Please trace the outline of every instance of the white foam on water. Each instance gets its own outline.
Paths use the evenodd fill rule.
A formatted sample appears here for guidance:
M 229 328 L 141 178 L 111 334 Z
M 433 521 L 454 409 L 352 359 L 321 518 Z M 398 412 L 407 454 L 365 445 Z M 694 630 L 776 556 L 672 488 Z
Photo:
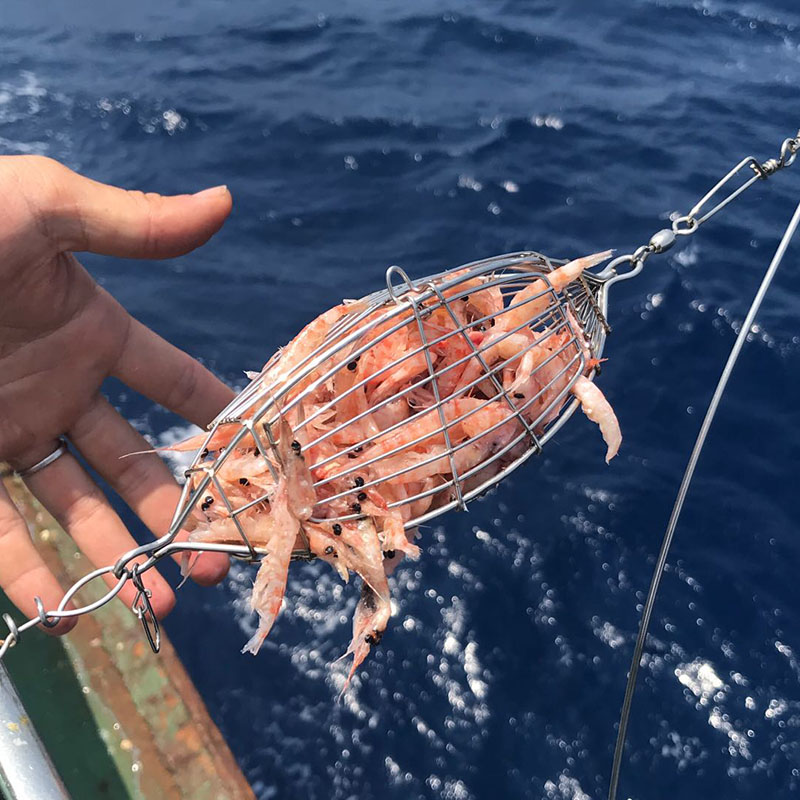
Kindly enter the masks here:
M 599 617 L 592 617 L 592 630 L 595 636 L 602 642 L 612 649 L 616 649 L 624 646 L 627 641 L 626 637 L 613 625 L 609 621 L 600 622 Z
M 545 797 L 548 800 L 591 800 L 591 796 L 583 790 L 578 780 L 561 772 L 555 780 L 547 780 L 544 785 Z
M 679 266 L 686 268 L 695 266 L 698 262 L 700 249 L 697 243 L 693 241 L 686 246 L 676 251 L 672 257 Z
M 695 659 L 693 662 L 679 664 L 673 671 L 678 680 L 695 699 L 698 708 L 708 709 L 708 722 L 711 727 L 726 735 L 729 741 L 729 753 L 733 756 L 737 755 L 749 760 L 751 759 L 751 748 L 747 731 L 743 732 L 735 727 L 725 706 L 732 688 L 723 681 L 710 662 L 702 659 Z
M 698 737 L 683 737 L 676 731 L 669 731 L 666 735 L 666 740 L 661 747 L 660 753 L 663 758 L 675 759 L 678 770 L 683 770 L 700 761 L 706 756 L 702 743 Z
M 30 142 L 23 142 L 0 137 L 0 148 L 6 151 L 10 154 L 27 155 L 47 155 L 50 146 L 45 142 L 38 141 Z
M 187 121 L 181 114 L 174 109 L 170 108 L 162 112 L 162 125 L 164 129 L 168 134 L 172 135 L 178 131 L 184 130 L 187 126 Z
M 472 176 L 464 174 L 458 176 L 458 187 L 473 190 L 471 191 L 480 192 L 483 188 L 483 184 Z
M 463 599 L 453 596 L 449 605 L 441 608 L 442 625 L 437 633 L 436 640 L 441 646 L 437 668 L 430 673 L 433 683 L 445 692 L 448 701 L 461 725 L 484 724 L 492 717 L 486 700 L 489 675 L 481 663 L 478 645 L 467 625 L 467 607 Z
M 530 123 L 535 127 L 543 127 L 555 130 L 561 130 L 564 126 L 564 122 L 562 118 L 553 114 L 542 115 L 538 114 L 530 117 Z
M 28 70 L 21 70 L 18 80 L 0 81 L 0 125 L 8 125 L 18 122 L 24 122 L 37 115 L 42 110 L 43 102 L 48 96 L 48 92 L 35 73 Z M 0 136 L 0 148 L 9 154 L 30 155 L 47 155 L 50 149 L 49 143 L 38 139 L 21 140 Z M 56 96 L 56 100 L 64 100 Z

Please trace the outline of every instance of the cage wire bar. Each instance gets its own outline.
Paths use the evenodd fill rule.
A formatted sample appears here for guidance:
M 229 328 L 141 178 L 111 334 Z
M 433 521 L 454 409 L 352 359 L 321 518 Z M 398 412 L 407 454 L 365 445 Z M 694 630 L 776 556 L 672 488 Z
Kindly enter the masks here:
M 440 495 L 424 512 L 404 521 L 411 529 L 480 495 L 538 452 L 573 414 L 579 402 L 567 395 L 579 376 L 595 377 L 610 327 L 607 320 L 608 290 L 614 283 L 637 276 L 650 256 L 668 251 L 682 236 L 688 236 L 750 187 L 794 163 L 800 146 L 800 131 L 783 141 L 779 156 L 762 162 L 750 156 L 738 163 L 685 215 L 673 215 L 671 228 L 660 230 L 644 246 L 616 258 L 598 273 L 588 271 L 558 294 L 547 275 L 567 262 L 528 251 L 492 257 L 414 281 L 396 265 L 386 271 L 387 288 L 368 296 L 332 325 L 315 350 L 270 383 L 269 377 L 282 360 L 279 352 L 212 424 L 186 472 L 186 481 L 168 532 L 159 539 L 126 552 L 114 564 L 94 570 L 71 587 L 54 610 L 47 611 L 36 597 L 37 615 L 18 625 L 9 614 L 2 618 L 9 632 L 0 644 L 0 709 L 21 709 L 21 705 L 3 669 L 1 661 L 23 632 L 38 625 L 52 626 L 58 619 L 90 613 L 114 598 L 129 580 L 138 588 L 132 608 L 141 621 L 152 650 L 159 651 L 160 631 L 141 576 L 166 556 L 211 550 L 254 562 L 267 552 L 251 543 L 238 517 L 270 499 L 268 493 L 237 507 L 227 498 L 217 474 L 226 459 L 249 436 L 275 482 L 284 470 L 273 429 L 280 419 L 297 407 L 303 394 L 316 388 L 405 325 L 415 325 L 421 342 L 383 369 L 384 373 L 421 354 L 426 361 L 422 376 L 367 411 L 373 412 L 417 390 L 428 390 L 434 400 L 425 413 L 436 411 L 440 424 L 432 433 L 444 436 L 452 477 L 442 484 L 392 505 L 396 506 Z M 571 351 L 570 358 L 536 395 L 517 405 L 508 395 L 498 377 L 511 358 L 491 365 L 486 358 L 488 345 L 473 342 L 463 324 L 443 337 L 430 336 L 424 322 L 439 309 L 453 319 L 453 303 L 470 294 L 469 281 L 477 279 L 484 288 L 498 288 L 503 297 L 503 308 L 469 320 L 469 327 L 488 324 L 514 308 L 514 294 L 534 280 L 541 280 L 543 289 L 526 303 L 547 298 L 546 309 L 515 330 L 527 327 L 545 337 L 563 334 L 566 338 L 546 364 Z M 508 417 L 463 442 L 452 443 L 449 429 L 482 409 L 484 405 L 449 420 L 441 411 L 449 396 L 441 391 L 441 380 L 461 362 L 436 370 L 430 354 L 433 348 L 455 335 L 469 348 L 462 360 L 480 362 L 481 372 L 460 394 L 481 388 L 487 405 L 499 398 L 508 408 Z M 210 484 L 219 493 L 242 541 L 235 544 L 175 541 Z M 520 424 L 521 431 L 499 451 L 462 473 L 455 466 L 455 455 L 465 447 L 510 421 Z M 23 783 L 14 800 L 66 797 L 57 779 L 37 739 L 25 751 L 51 786 L 32 794 Z M 112 579 L 105 595 L 88 605 L 71 609 L 66 607 L 84 585 L 106 575 Z M 324 407 L 293 424 L 292 435 L 307 436 L 303 449 L 311 448 L 338 433 L 333 430 L 311 439 L 309 424 L 326 412 Z M 213 436 L 223 427 L 232 425 L 240 427 L 214 460 L 207 461 Z M 321 498 L 312 521 L 348 520 L 352 515 L 318 515 L 342 496 L 341 492 Z M 17 756 L 0 736 L 0 772 L 11 775 Z M 315 480 L 316 490 L 354 473 L 353 467 Z M 341 448 L 346 458 L 376 441 L 374 435 Z M 293 560 L 314 558 L 304 536 L 304 547 L 293 552 Z M 544 406 L 535 417 L 526 415 L 538 398 Z M 322 458 L 310 468 L 319 471 L 335 462 Z M 361 464 L 362 468 L 394 454 L 390 451 Z M 358 390 L 351 385 L 334 403 Z M 364 336 L 388 325 L 365 343 Z M 377 480 L 363 486 L 370 489 L 382 482 Z

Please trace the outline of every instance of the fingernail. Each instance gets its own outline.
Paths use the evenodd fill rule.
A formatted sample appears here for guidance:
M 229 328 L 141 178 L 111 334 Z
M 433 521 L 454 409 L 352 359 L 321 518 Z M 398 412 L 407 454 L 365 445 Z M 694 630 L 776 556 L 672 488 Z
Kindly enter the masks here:
M 195 193 L 193 196 L 196 197 L 212 197 L 222 195 L 228 192 L 227 185 L 221 185 L 214 187 L 208 188 Z

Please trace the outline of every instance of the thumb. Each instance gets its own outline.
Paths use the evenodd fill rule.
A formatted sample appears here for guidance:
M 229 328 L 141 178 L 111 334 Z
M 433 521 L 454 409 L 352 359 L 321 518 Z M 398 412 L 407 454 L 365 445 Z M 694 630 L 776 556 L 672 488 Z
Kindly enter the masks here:
M 168 258 L 183 254 L 205 243 L 222 225 L 232 209 L 232 198 L 226 186 L 219 186 L 190 195 L 164 196 L 136 191 L 128 191 L 103 184 L 82 176 L 53 160 L 34 158 L 30 168 L 43 172 L 32 179 L 33 202 L 45 223 L 44 227 L 59 250 L 85 251 L 114 256 L 140 258 Z

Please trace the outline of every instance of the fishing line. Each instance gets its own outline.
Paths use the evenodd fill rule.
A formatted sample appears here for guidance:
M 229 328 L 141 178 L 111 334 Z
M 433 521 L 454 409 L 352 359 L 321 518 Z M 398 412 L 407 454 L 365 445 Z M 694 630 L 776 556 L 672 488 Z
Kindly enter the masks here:
M 698 460 L 728 381 L 760 307 L 800 221 L 800 203 L 796 209 L 761 283 L 735 341 L 709 405 L 689 459 L 664 536 L 643 612 L 627 682 L 620 718 L 608 795 L 608 800 L 616 800 L 623 753 L 633 697 L 648 629 L 664 569 L 677 525 Z

